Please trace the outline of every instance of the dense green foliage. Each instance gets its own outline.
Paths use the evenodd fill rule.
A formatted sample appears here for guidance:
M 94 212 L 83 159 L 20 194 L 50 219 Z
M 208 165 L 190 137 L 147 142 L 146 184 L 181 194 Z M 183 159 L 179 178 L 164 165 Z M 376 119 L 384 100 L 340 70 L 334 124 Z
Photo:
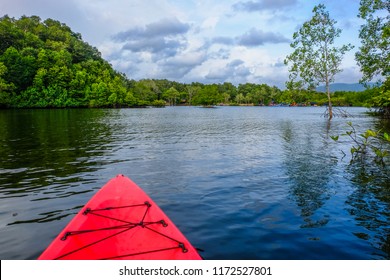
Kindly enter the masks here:
M 386 117 L 390 118 L 390 2 L 387 0 L 361 0 L 359 12 L 359 17 L 365 20 L 365 24 L 361 26 L 359 36 L 362 42 L 362 44 L 359 50 L 356 54 L 356 59 L 360 67 L 363 74 L 362 82 L 367 82 L 372 80 L 379 75 L 384 81 L 380 89 L 380 93 L 374 100 L 374 105 L 381 108 Z
M 5 16 L 0 21 L 0 106 L 19 107 L 88 107 L 131 105 L 136 104 L 137 101 L 129 90 L 125 76 L 118 73 L 103 59 L 97 49 L 82 41 L 80 34 L 72 32 L 68 26 L 52 19 L 48 19 L 42 22 L 39 17 L 23 17 L 18 20 Z
M 320 105 L 325 104 L 327 100 L 325 94 L 309 90 L 290 88 L 283 91 L 265 84 L 256 84 L 250 83 L 235 85 L 228 83 L 207 85 L 200 83 L 187 84 L 165 80 L 146 79 L 137 81 L 128 79 L 125 75 L 115 71 L 109 63 L 104 60 L 98 50 L 82 40 L 81 35 L 73 32 L 67 25 L 51 19 L 43 20 L 35 16 L 16 19 L 5 16 L 0 19 L 0 107 L 23 108 L 99 107 L 122 107 L 180 105 L 214 105 L 219 104 L 238 105 L 300 104 L 305 105 L 316 104 Z M 360 106 L 373 104 L 372 98 L 379 95 L 372 92 L 335 92 L 334 97 L 335 105 L 349 105 Z
M 389 46 L 390 38 L 390 3 L 386 0 L 361 0 L 359 12 L 359 17 L 365 20 L 365 24 L 361 26 L 359 34 L 362 44 L 356 54 L 356 59 L 363 73 L 363 81 L 371 81 L 375 76 L 380 75 L 384 77 L 390 77 L 390 50 Z

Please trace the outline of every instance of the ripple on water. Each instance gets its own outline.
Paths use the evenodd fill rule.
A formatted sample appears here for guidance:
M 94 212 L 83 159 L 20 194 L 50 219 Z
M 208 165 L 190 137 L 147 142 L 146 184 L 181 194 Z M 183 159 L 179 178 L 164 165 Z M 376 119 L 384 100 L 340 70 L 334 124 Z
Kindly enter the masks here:
M 389 228 L 388 173 L 382 172 L 379 176 L 361 175 L 362 170 L 348 165 L 348 159 L 341 160 L 343 151 L 349 153 L 348 141 L 337 146 L 327 135 L 340 135 L 347 130 L 346 119 L 333 119 L 331 126 L 321 116 L 325 108 L 279 108 L 257 107 L 249 108 L 225 107 L 214 110 L 169 107 L 164 109 L 78 110 L 46 110 L 0 111 L 1 119 L 7 129 L 0 136 L 0 217 L 0 252 L 2 259 L 23 259 L 36 258 L 39 254 L 99 188 L 118 173 L 127 175 L 147 192 L 185 234 L 195 246 L 205 250 L 202 254 L 206 259 L 389 259 Z M 352 108 L 353 120 L 361 131 L 371 127 L 376 119 L 365 116 L 362 108 Z

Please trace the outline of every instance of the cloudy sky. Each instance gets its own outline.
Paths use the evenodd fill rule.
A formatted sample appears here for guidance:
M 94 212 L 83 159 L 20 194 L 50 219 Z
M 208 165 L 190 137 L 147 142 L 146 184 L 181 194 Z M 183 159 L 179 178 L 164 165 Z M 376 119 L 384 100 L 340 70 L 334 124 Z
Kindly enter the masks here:
M 361 21 L 358 17 L 359 0 L 329 0 L 325 1 L 291 0 L 136 0 L 0 0 L 0 16 L 7 14 L 12 17 L 18 18 L 23 15 L 39 15 L 41 19 L 52 18 L 60 21 L 71 27 L 73 31 L 81 33 L 84 41 L 98 48 L 115 69 L 126 74 L 129 78 L 138 80 L 144 78 L 168 79 L 188 83 L 192 82 L 215 83 L 231 82 L 235 84 L 250 82 L 255 83 L 265 83 L 283 88 L 288 76 L 287 68 L 283 63 L 284 59 L 292 50 L 289 45 L 293 34 L 305 20 L 311 19 L 313 6 L 324 2 L 332 18 L 336 19 L 343 31 L 336 44 L 352 43 L 356 47 L 345 58 L 342 66 L 344 71 L 337 76 L 336 82 L 356 83 L 361 76 L 353 56 L 359 45 L 358 32 Z

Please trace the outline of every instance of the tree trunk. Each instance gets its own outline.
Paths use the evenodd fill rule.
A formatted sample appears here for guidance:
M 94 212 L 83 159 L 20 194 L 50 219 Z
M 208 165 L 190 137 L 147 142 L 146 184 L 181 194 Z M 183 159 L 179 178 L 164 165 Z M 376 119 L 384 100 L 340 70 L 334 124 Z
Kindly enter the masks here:
M 326 83 L 326 87 L 328 99 L 328 105 L 329 115 L 329 119 L 330 121 L 333 117 L 332 105 L 331 101 L 330 90 L 329 86 L 329 82 L 327 79 Z

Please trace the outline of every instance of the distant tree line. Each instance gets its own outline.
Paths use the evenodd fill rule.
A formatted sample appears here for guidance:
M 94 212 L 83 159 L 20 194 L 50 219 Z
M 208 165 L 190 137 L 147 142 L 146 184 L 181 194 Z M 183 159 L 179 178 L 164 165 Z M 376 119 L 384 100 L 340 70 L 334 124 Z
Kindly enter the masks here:
M 327 98 L 323 93 L 319 93 L 313 90 L 299 89 L 293 89 L 281 90 L 277 87 L 264 84 L 245 83 L 237 86 L 227 82 L 220 84 L 210 84 L 194 83 L 188 84 L 162 79 L 145 79 L 137 81 L 128 78 L 122 73 L 115 71 L 111 65 L 101 57 L 100 51 L 83 41 L 81 35 L 72 31 L 68 26 L 53 19 L 41 20 L 38 16 L 24 17 L 17 19 L 5 16 L 0 19 L 0 108 L 54 108 L 77 107 L 131 107 L 177 105 L 261 105 L 284 104 L 319 105 L 326 104 Z M 369 106 L 373 104 L 372 100 L 379 96 L 380 92 L 374 88 L 363 92 L 337 92 L 333 94 L 334 105 Z

